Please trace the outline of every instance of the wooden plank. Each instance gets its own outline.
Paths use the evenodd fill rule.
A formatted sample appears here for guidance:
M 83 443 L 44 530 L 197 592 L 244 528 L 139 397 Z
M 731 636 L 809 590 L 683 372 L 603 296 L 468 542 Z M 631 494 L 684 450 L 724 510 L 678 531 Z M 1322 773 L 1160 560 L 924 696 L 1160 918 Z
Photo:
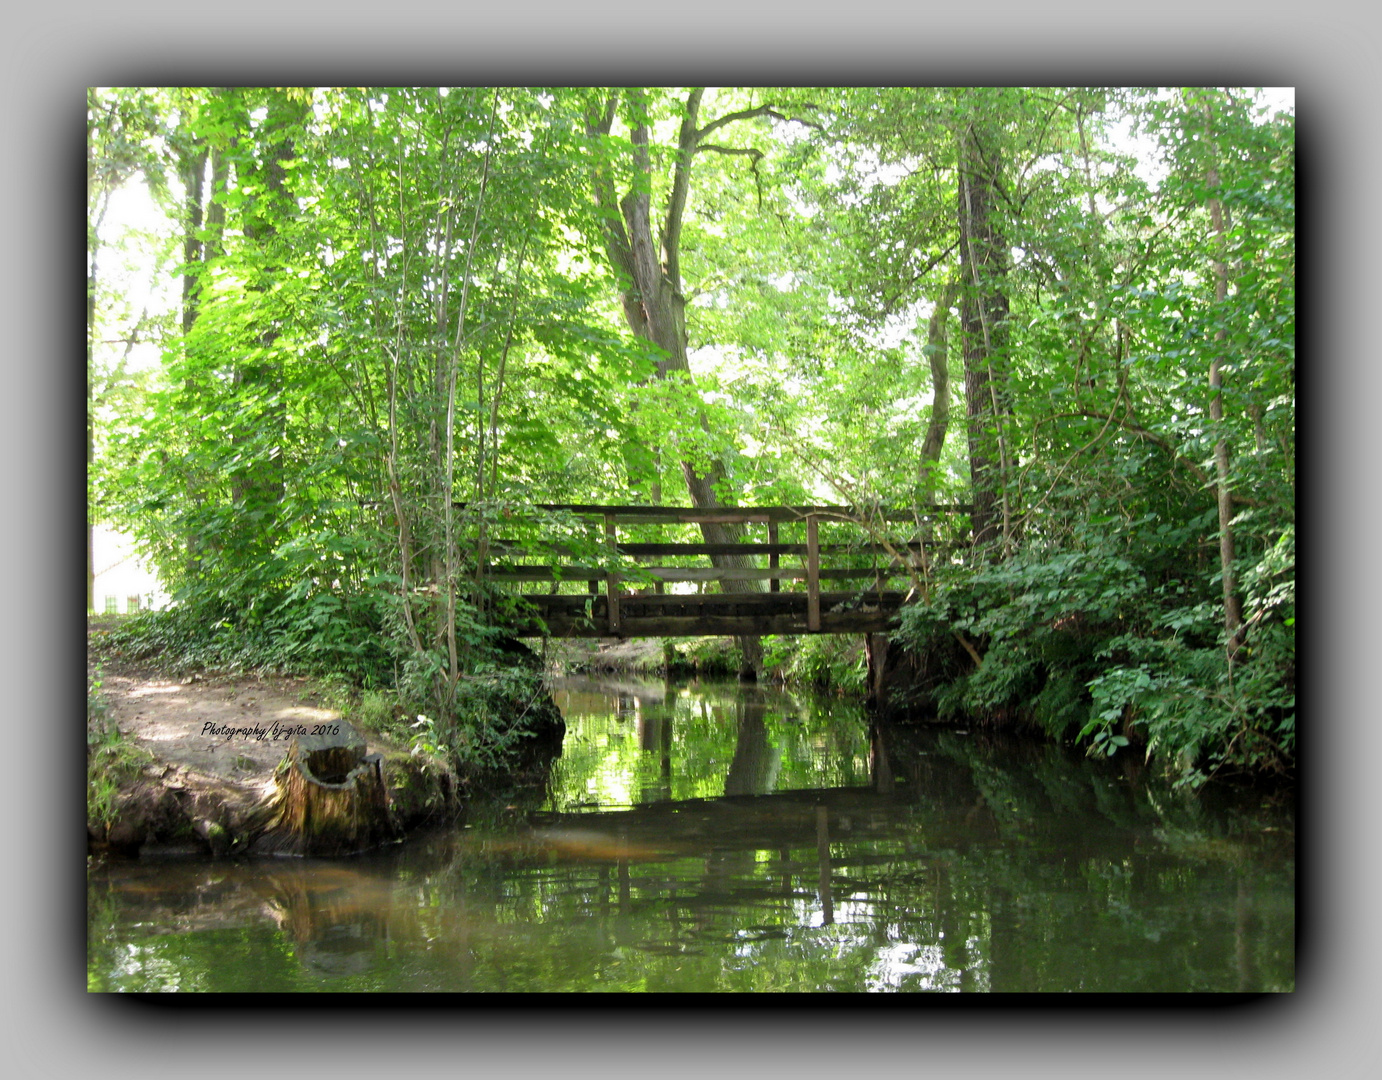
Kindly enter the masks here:
M 807 618 L 808 630 L 818 632 L 821 628 L 820 595 L 820 559 L 817 518 L 813 515 L 807 518 L 807 591 L 808 601 Z
M 693 612 L 751 615 L 757 613 L 806 612 L 808 597 L 804 592 L 758 593 L 653 594 L 625 595 L 621 597 L 622 617 Z M 876 606 L 899 606 L 905 597 L 904 592 L 867 590 L 855 591 L 836 590 L 819 593 L 818 598 L 823 616 L 834 610 L 850 610 Z M 532 594 L 522 598 L 539 611 L 583 613 L 590 598 L 582 594 Z M 594 614 L 603 620 L 606 616 L 607 597 L 598 597 L 594 605 Z
M 850 518 L 852 514 L 851 508 L 844 506 L 821 506 L 714 507 L 708 508 L 628 505 L 566 504 L 536 504 L 533 508 L 555 512 L 565 512 L 580 516 L 597 516 L 602 518 L 607 514 L 613 514 L 622 524 L 687 523 L 745 523 L 771 521 L 803 521 L 808 513 L 816 512 Z M 912 515 L 908 512 L 904 520 L 910 520 Z
M 631 557 L 726 555 L 788 555 L 805 556 L 808 552 L 808 545 L 799 543 L 669 543 L 626 543 L 619 544 L 619 552 Z M 888 548 L 882 545 L 835 543 L 817 544 L 817 550 L 821 555 L 870 554 L 887 554 Z M 896 550 L 921 550 L 918 542 L 891 545 Z
M 769 554 L 769 545 L 753 543 L 663 543 L 638 542 L 621 544 L 618 551 L 629 556 L 691 556 Z M 801 545 L 777 545 L 782 549 Z M 791 551 L 782 551 L 783 555 Z
M 649 574 L 660 582 L 702 582 L 768 580 L 775 574 L 788 577 L 804 577 L 804 571 L 790 569 L 775 571 L 768 569 L 754 568 L 680 567 L 639 567 L 640 572 Z
M 641 523 L 646 524 L 673 522 L 698 523 L 706 521 L 723 522 L 804 521 L 812 513 L 826 520 L 852 521 L 881 519 L 892 522 L 905 522 L 948 514 L 973 512 L 970 504 L 955 503 L 930 506 L 920 515 L 915 509 L 890 509 L 880 512 L 873 510 L 862 511 L 848 505 L 792 505 L 706 508 L 655 506 L 628 504 L 532 504 L 532 509 L 601 519 L 612 514 L 619 522 L 627 524 Z M 456 506 L 464 509 L 467 504 L 460 502 Z M 516 507 L 516 511 L 521 514 L 524 507 Z
M 659 556 L 673 557 L 715 555 L 788 555 L 805 556 L 808 545 L 800 543 L 659 543 L 627 542 L 618 545 L 618 553 L 637 558 Z M 570 556 L 575 554 L 572 548 L 557 544 L 544 551 L 529 551 L 512 540 L 491 542 L 490 551 L 505 558 L 544 558 Z M 888 553 L 890 547 L 879 544 L 826 543 L 817 545 L 821 555 L 863 555 Z M 927 551 L 936 554 L 966 548 L 964 544 L 927 544 Z M 918 541 L 890 545 L 892 550 L 918 552 L 923 545 Z
M 514 628 L 515 636 L 529 636 L 542 633 L 543 624 L 552 637 L 595 638 L 614 636 L 629 638 L 641 637 L 802 635 L 809 633 L 840 634 L 887 633 L 897 628 L 896 610 L 867 612 L 823 613 L 820 631 L 809 631 L 803 614 L 790 613 L 753 617 L 715 615 L 624 618 L 619 635 L 610 635 L 601 620 L 591 621 L 557 614 L 539 624 L 535 622 Z
M 652 577 L 654 588 L 669 582 L 699 582 L 768 580 L 775 586 L 780 580 L 801 581 L 807 578 L 807 569 L 795 567 L 760 568 L 671 567 L 641 567 L 639 571 Z M 511 583 L 585 582 L 604 583 L 608 575 L 606 571 L 593 568 L 560 568 L 560 573 L 548 566 L 523 566 L 501 569 L 488 568 L 485 573 L 488 580 Z M 819 571 L 819 580 L 865 580 L 877 577 L 886 579 L 907 576 L 906 568 L 897 563 L 891 570 L 884 568 L 824 568 Z M 621 584 L 627 588 L 638 587 L 638 579 L 621 578 Z M 769 591 L 780 591 L 775 587 Z

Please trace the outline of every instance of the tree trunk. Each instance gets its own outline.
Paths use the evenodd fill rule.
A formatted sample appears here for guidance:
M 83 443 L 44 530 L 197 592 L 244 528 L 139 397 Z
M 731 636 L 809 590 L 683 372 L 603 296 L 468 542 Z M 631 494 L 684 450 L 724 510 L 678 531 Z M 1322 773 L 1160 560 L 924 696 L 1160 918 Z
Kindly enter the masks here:
M 202 139 L 196 138 L 180 164 L 185 193 L 184 254 L 181 325 L 184 342 L 191 336 L 199 311 L 199 301 L 204 285 L 206 267 L 219 252 L 221 235 L 224 225 L 224 206 L 216 198 L 224 189 L 228 171 L 224 154 L 210 150 Z M 186 569 L 189 575 L 195 575 L 203 552 L 203 542 L 190 534 L 185 540 Z M 200 506 L 204 497 L 195 475 L 189 471 L 185 481 L 189 505 Z M 189 372 L 184 382 L 184 390 L 191 398 L 197 391 L 197 379 Z M 209 160 L 212 168 L 212 184 L 209 194 L 205 189 L 205 172 Z M 200 237 L 204 224 L 211 227 L 214 236 L 205 240 Z
M 635 88 L 625 92 L 632 111 L 631 140 L 636 181 L 616 206 L 613 182 L 607 173 L 597 169 L 592 177 L 596 205 L 601 217 L 607 255 L 621 282 L 621 303 L 630 331 L 657 346 L 661 353 L 657 366 L 658 378 L 690 373 L 685 325 L 685 304 L 679 266 L 679 243 L 684 209 L 689 192 L 692 159 L 705 130 L 696 128 L 702 89 L 689 93 L 680 132 L 673 184 L 659 242 L 653 236 L 651 217 L 652 170 L 644 91 Z M 703 473 L 691 461 L 681 461 L 682 473 L 692 505 L 700 509 L 722 505 L 715 488 L 726 479 L 722 464 L 713 459 Z M 761 643 L 758 638 L 742 637 L 737 640 L 743 658 L 741 677 L 754 678 L 761 663 Z M 743 527 L 705 522 L 700 526 L 706 543 L 734 543 L 742 539 Z M 617 94 L 608 97 L 601 115 L 588 118 L 587 131 L 593 136 L 609 135 L 618 103 Z M 752 558 L 743 556 L 711 556 L 716 567 L 741 568 L 754 565 Z M 761 591 L 760 581 L 722 582 L 725 592 Z M 708 420 L 698 411 L 689 421 L 708 431 Z
M 88 319 L 88 364 L 86 458 L 89 478 L 94 464 L 94 409 L 93 376 L 95 330 L 97 273 L 96 266 L 96 235 L 93 229 L 90 239 L 87 309 Z M 87 603 L 89 613 L 95 610 L 94 509 L 88 504 L 86 519 Z
M 182 331 L 184 335 L 190 334 L 197 312 L 197 299 L 201 284 L 200 271 L 203 259 L 203 244 L 200 236 L 204 215 L 204 181 L 208 149 L 200 140 L 180 165 L 185 194 L 185 215 L 182 292 Z
M 986 143 L 976 120 L 966 120 L 957 133 L 959 157 L 958 212 L 962 272 L 961 315 L 973 509 L 972 514 L 973 544 L 976 549 L 990 545 L 1001 533 L 1006 547 L 1014 537 L 1006 490 L 1008 468 L 1003 419 L 1011 414 L 1006 383 L 1006 358 L 1008 306 L 1005 284 L 1007 265 L 1006 241 L 994 217 L 997 176 L 996 147 Z
M 256 837 L 250 849 L 257 854 L 286 854 L 332 856 L 352 854 L 398 839 L 399 830 L 391 810 L 380 754 L 366 754 L 365 742 L 346 721 L 335 721 L 331 726 L 340 729 L 338 734 L 292 736 L 286 756 L 275 772 L 273 790 L 256 814 Z
M 931 371 L 933 396 L 932 412 L 920 452 L 920 462 L 918 472 L 919 498 L 923 505 L 932 505 L 935 500 L 935 472 L 943 449 L 949 422 L 950 399 L 946 324 L 959 287 L 959 281 L 950 281 L 945 287 L 936 303 L 928 324 L 927 342 L 925 349 Z
M 87 307 L 88 329 L 87 442 L 86 453 L 88 473 L 88 483 L 94 463 L 94 398 L 93 383 L 96 331 L 97 254 L 99 247 L 99 237 L 96 225 L 89 220 L 88 237 L 88 284 Z M 86 520 L 87 582 L 88 612 L 95 611 L 95 576 L 93 508 L 88 503 Z M 89 103 L 87 149 L 89 184 L 94 173 L 93 118 L 91 111 L 92 91 L 88 91 Z
M 282 365 L 271 356 L 280 333 L 271 319 L 259 335 L 258 347 L 265 359 L 236 364 L 234 375 L 235 387 L 261 393 L 270 402 L 259 410 L 260 432 L 239 433 L 232 441 L 245 443 L 264 438 L 264 428 L 275 448 L 268 453 L 251 453 L 249 464 L 231 478 L 232 499 L 243 506 L 246 513 L 262 515 L 263 530 L 271 530 L 284 494 L 282 446 L 286 425 L 286 415 L 282 399 Z M 305 104 L 288 100 L 283 94 L 276 91 L 269 103 L 263 129 L 265 133 L 264 162 L 253 178 L 260 190 L 241 224 L 245 237 L 268 255 L 279 232 L 279 220 L 295 213 L 291 195 L 286 189 L 286 163 L 295 157 L 294 130 L 306 114 Z M 261 294 L 269 291 L 266 281 L 250 287 Z
M 1220 561 L 1224 616 L 1228 655 L 1231 662 L 1242 641 L 1242 614 L 1234 573 L 1234 545 L 1232 495 L 1230 484 L 1230 452 L 1227 438 L 1223 432 L 1222 371 L 1227 335 L 1222 325 L 1214 334 L 1215 346 L 1209 369 L 1210 404 L 1209 409 L 1211 420 L 1219 430 L 1214 449 L 1216 499 L 1218 515 Z M 1213 265 L 1216 304 L 1222 317 L 1226 307 L 1228 291 L 1228 267 L 1223 257 L 1226 244 L 1227 227 L 1221 201 L 1212 195 L 1207 202 L 1214 236 L 1215 254 Z M 1217 165 L 1211 165 L 1206 176 L 1207 186 L 1213 192 L 1220 187 L 1220 177 Z M 1213 132 L 1213 112 L 1211 102 L 1206 99 L 1203 108 L 1207 127 Z

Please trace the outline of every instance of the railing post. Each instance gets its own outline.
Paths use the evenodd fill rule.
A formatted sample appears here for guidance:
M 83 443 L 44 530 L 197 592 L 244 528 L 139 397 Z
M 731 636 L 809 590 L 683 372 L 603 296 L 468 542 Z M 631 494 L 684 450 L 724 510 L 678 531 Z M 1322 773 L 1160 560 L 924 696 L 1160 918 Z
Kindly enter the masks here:
M 818 534 L 818 520 L 816 515 L 810 514 L 806 517 L 807 535 L 807 625 L 809 631 L 816 632 L 821 630 L 819 576 L 820 568 Z
M 607 609 L 608 629 L 611 636 L 618 636 L 620 623 L 619 614 L 619 575 L 613 571 L 609 571 L 606 578 L 607 588 Z M 614 514 L 606 513 L 604 517 L 606 540 L 612 558 L 617 557 L 617 541 Z
M 770 545 L 778 545 L 778 529 L 776 521 L 769 519 L 768 524 L 768 541 Z M 774 571 L 779 569 L 779 554 L 774 550 L 769 557 L 769 568 Z M 769 591 L 775 593 L 780 591 L 780 580 L 775 576 L 771 576 L 770 581 Z

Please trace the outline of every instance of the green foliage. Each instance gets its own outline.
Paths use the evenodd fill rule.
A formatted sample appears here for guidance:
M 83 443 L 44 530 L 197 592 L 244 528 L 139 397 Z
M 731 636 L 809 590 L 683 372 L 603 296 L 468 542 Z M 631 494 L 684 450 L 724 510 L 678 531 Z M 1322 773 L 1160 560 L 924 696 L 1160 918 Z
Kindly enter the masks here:
M 1041 664 L 1024 649 L 1015 647 L 1016 642 L 1005 640 L 994 645 L 985 656 L 984 662 L 967 680 L 964 702 L 969 711 L 983 713 L 999 712 L 1015 703 L 1026 703 L 1034 697 L 1041 684 Z
M 366 730 L 385 731 L 394 723 L 397 713 L 396 695 L 389 691 L 375 689 L 362 691 L 351 712 L 351 719 Z
M 792 685 L 799 685 L 846 694 L 861 694 L 867 689 L 867 663 L 862 645 L 857 637 L 829 635 L 803 635 L 792 637 L 769 637 L 764 639 L 763 656 L 765 673 Z
M 103 647 L 129 659 L 155 662 L 174 673 L 202 669 L 291 671 L 304 674 L 340 673 L 365 684 L 382 684 L 391 680 L 394 656 L 383 630 L 387 597 L 376 592 L 344 597 L 327 591 L 314 594 L 273 596 L 242 594 L 243 605 L 235 605 L 233 596 L 185 594 L 183 601 L 165 610 L 142 612 L 108 633 Z
M 1164 513 L 1111 519 L 1102 503 L 1094 502 L 1077 518 L 1062 524 L 1061 545 L 1044 549 L 1034 544 L 1005 562 L 937 575 L 929 599 L 904 609 L 898 640 L 918 654 L 935 655 L 948 635 L 963 634 L 980 652 L 984 662 L 946 680 L 935 693 L 936 712 L 949 719 L 1023 718 L 1055 738 L 1075 734 L 1097 754 L 1112 754 L 1130 746 L 1161 762 L 1181 780 L 1195 785 L 1217 771 L 1288 772 L 1294 759 L 1294 531 L 1288 529 L 1262 557 L 1244 568 L 1249 633 L 1231 668 L 1226 659 L 1214 577 L 1187 566 L 1182 554 L 1209 514 Z
M 476 573 L 498 540 L 562 546 L 637 583 L 637 566 L 609 556 L 597 530 L 530 509 L 536 502 L 679 501 L 684 464 L 712 476 L 726 502 L 798 504 L 826 500 L 895 507 L 992 493 L 1003 506 L 1003 542 L 981 554 L 934 547 L 898 639 L 932 655 L 937 704 L 947 714 L 1030 720 L 1053 737 L 1078 731 L 1101 752 L 1136 746 L 1198 776 L 1222 768 L 1288 769 L 1294 755 L 1294 116 L 1261 109 L 1254 91 L 1081 88 L 744 88 L 623 90 L 609 135 L 588 133 L 610 92 L 596 88 L 244 88 L 99 89 L 88 92 L 91 270 L 91 510 L 134 533 L 178 603 L 113 635 L 116 647 L 173 664 L 334 671 L 433 721 L 438 743 L 480 756 L 513 743 L 501 713 L 527 690 L 500 684 L 495 626 L 516 601 Z M 608 252 L 609 226 L 630 227 L 596 190 L 670 179 L 679 127 L 696 101 L 714 140 L 697 152 L 672 266 L 691 371 L 658 377 L 659 349 L 629 331 Z M 984 294 L 1004 311 L 985 397 L 964 401 L 975 299 L 960 241 L 959 177 L 979 140 L 1005 256 L 985 271 Z M 864 664 L 853 642 L 808 637 L 769 645 L 769 670 L 835 688 L 860 688 Z M 951 424 L 933 471 L 924 474 L 917 449 L 941 410 L 930 371 L 932 308 L 957 280 L 953 314 L 939 313 L 948 342 Z M 1230 491 L 1245 642 L 1228 664 L 1215 487 Z M 148 238 L 106 228 L 113 193 L 142 180 L 168 220 Z M 137 259 L 182 292 L 140 316 L 128 304 Z M 106 343 L 157 341 L 163 366 L 139 375 Z M 1210 420 L 1209 365 L 1222 375 L 1222 419 Z M 647 119 L 647 161 L 632 132 Z
M 738 646 L 732 639 L 709 637 L 675 639 L 672 644 L 673 671 L 710 675 L 733 675 L 739 671 L 743 655 Z
M 1082 724 L 1088 713 L 1089 705 L 1086 688 L 1070 670 L 1057 669 L 1049 674 L 1042 689 L 1033 702 L 1032 710 L 1034 722 L 1053 739 L 1062 740 L 1073 727 Z
M 1294 715 L 1285 716 L 1281 707 L 1295 701 L 1280 688 L 1281 673 L 1255 664 L 1232 677 L 1220 649 L 1188 649 L 1176 641 L 1125 637 L 1111 640 L 1101 655 L 1114 663 L 1089 683 L 1093 706 L 1080 735 L 1093 739 L 1093 747 L 1112 754 L 1120 732 L 1134 731 L 1145 743 L 1148 756 L 1156 756 L 1179 774 L 1179 781 L 1195 785 L 1219 771 L 1288 772 L 1294 748 Z
M 490 772 L 507 769 L 523 756 L 541 723 L 549 720 L 550 700 L 540 673 L 485 663 L 464 678 L 457 688 L 448 716 L 439 718 L 420 712 L 409 726 L 409 741 L 413 752 L 438 757 L 463 770 Z M 401 698 L 416 700 L 417 691 L 427 684 L 405 682 L 400 692 Z

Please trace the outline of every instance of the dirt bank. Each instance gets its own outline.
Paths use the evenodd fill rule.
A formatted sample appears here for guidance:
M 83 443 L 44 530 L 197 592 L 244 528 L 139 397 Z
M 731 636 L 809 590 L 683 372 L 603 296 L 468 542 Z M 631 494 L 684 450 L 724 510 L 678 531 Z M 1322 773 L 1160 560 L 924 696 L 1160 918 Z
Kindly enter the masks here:
M 346 725 L 340 713 L 325 707 L 310 680 L 279 676 L 193 676 L 178 678 L 126 662 L 102 657 L 100 667 L 107 725 L 114 724 L 126 744 L 151 756 L 139 755 L 138 773 L 122 776 L 107 816 L 88 815 L 89 848 L 129 854 L 179 851 L 236 854 L 253 846 L 257 810 L 274 790 L 274 772 L 286 753 L 290 733 L 323 724 Z M 361 732 L 370 752 L 382 753 L 385 782 L 399 827 L 404 830 L 456 809 L 456 777 L 437 761 L 417 758 L 375 733 Z

